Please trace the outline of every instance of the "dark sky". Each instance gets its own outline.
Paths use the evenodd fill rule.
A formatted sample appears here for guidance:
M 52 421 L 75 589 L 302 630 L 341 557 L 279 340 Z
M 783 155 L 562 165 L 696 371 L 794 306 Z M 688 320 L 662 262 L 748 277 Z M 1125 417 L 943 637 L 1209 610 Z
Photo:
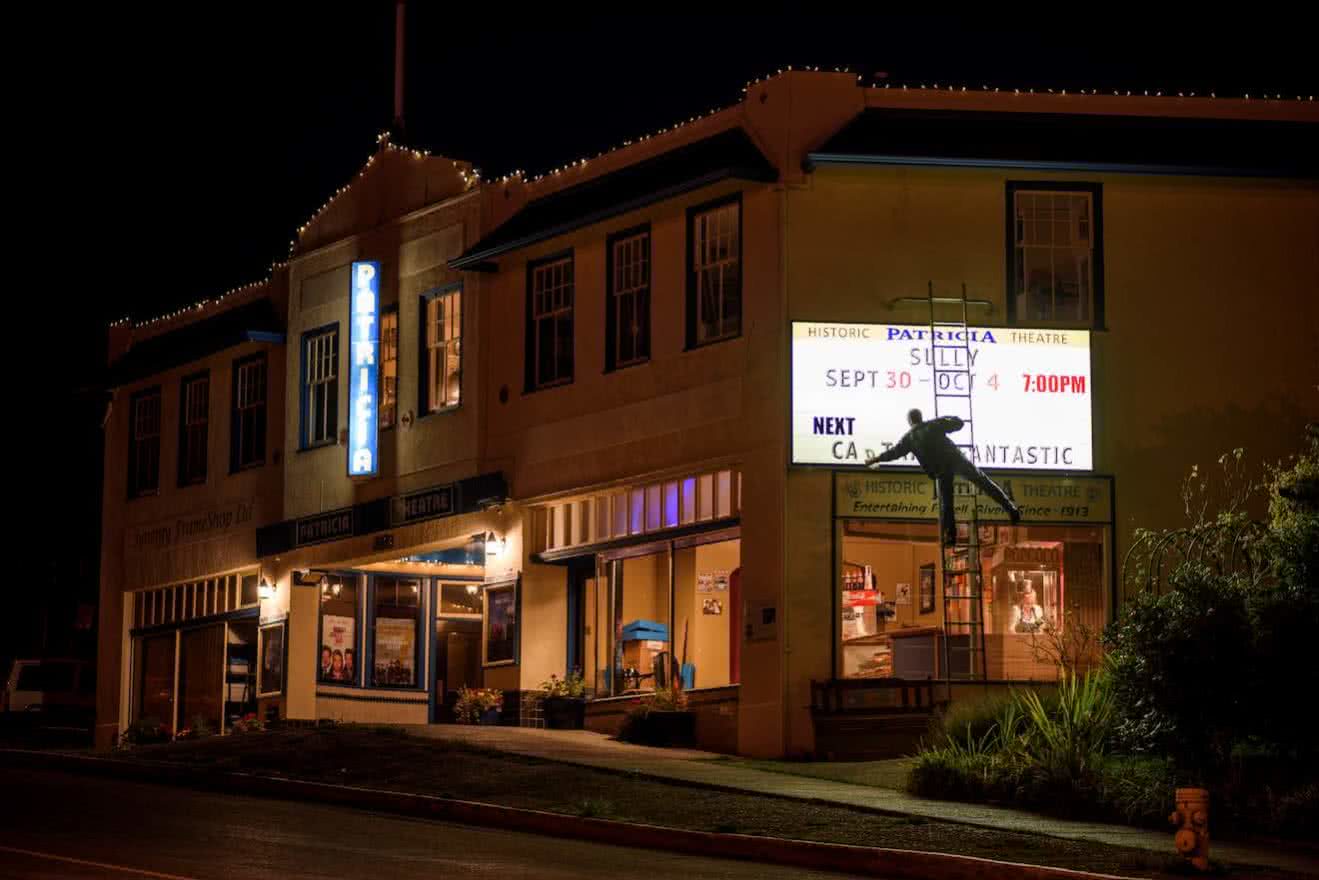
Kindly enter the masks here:
M 361 166 L 392 114 L 393 3 L 386 1 L 330 3 L 39 4 L 27 10 L 39 18 L 9 28 L 10 147 L 31 158 L 10 164 L 9 190 L 24 193 L 30 237 L 23 252 L 43 258 L 32 295 L 20 297 L 33 323 L 63 341 L 54 355 L 44 332 L 23 334 L 32 361 L 43 366 L 35 381 L 22 382 L 25 408 L 44 429 L 31 472 L 57 474 L 55 488 L 39 492 L 38 521 L 50 523 L 50 554 L 61 555 L 63 521 L 74 519 L 95 544 L 97 403 L 78 406 L 69 392 L 94 385 L 106 322 L 123 314 L 148 317 L 264 276 L 271 261 L 284 257 L 294 229 Z M 1070 24 L 1062 13 L 1032 18 L 927 16 L 891 12 L 891 4 L 662 4 L 668 17 L 620 16 L 618 4 L 556 17 L 522 14 L 517 6 L 494 3 L 459 4 L 410 0 L 407 115 L 413 144 L 475 163 L 489 177 L 519 167 L 538 172 L 738 98 L 744 81 L 787 65 L 847 65 L 868 76 L 884 70 L 892 81 L 1047 87 L 1315 93 L 1312 31 L 1280 15 L 1150 19 L 1094 7 L 1069 7 L 1103 21 Z

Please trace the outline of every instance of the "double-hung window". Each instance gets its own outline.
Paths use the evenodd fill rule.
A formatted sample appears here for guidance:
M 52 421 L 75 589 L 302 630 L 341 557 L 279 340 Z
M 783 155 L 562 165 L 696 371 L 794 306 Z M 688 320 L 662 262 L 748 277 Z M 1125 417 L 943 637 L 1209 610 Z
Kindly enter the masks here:
M 688 255 L 687 336 L 688 348 L 735 337 L 741 334 L 742 297 L 741 242 L 740 232 L 741 204 L 740 195 L 730 199 L 690 209 L 688 213 Z
M 338 423 L 337 405 L 338 399 L 338 327 L 333 326 L 305 333 L 303 337 L 303 446 L 310 447 L 334 443 L 337 439 Z
M 133 497 L 153 493 L 159 489 L 160 441 L 161 421 L 161 392 L 159 386 L 138 392 L 132 397 L 130 407 L 130 433 L 128 475 L 129 495 Z
M 232 400 L 230 466 L 232 472 L 264 463 L 267 425 L 267 359 L 263 352 L 235 362 Z
M 379 425 L 382 429 L 394 426 L 397 418 L 398 380 L 398 313 L 397 308 L 381 313 L 380 328 L 380 402 Z
M 609 238 L 607 265 L 606 368 L 611 370 L 646 362 L 650 356 L 650 231 L 648 227 L 622 232 Z
M 205 373 L 183 379 L 180 390 L 180 430 L 179 437 L 178 480 L 180 486 L 205 483 L 207 475 L 209 419 L 209 374 Z
M 1102 326 L 1102 240 L 1100 220 L 1100 187 L 1094 184 L 1009 182 L 1007 190 L 1009 220 L 1008 285 L 1009 318 L 1017 324 L 1058 323 Z
M 421 367 L 422 413 L 430 413 L 456 406 L 460 403 L 461 387 L 462 290 L 458 288 L 437 291 L 423 297 L 421 303 L 423 320 L 421 346 L 422 360 Z
M 528 269 L 528 286 L 526 356 L 526 389 L 533 390 L 571 383 L 574 373 L 574 258 L 570 253 L 530 263 Z

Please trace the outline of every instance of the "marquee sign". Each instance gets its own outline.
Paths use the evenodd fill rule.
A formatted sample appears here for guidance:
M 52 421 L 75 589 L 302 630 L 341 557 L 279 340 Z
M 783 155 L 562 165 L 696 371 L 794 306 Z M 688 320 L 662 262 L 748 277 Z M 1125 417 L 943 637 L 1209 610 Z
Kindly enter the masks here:
M 376 261 L 354 261 L 351 268 L 350 315 L 350 345 L 348 474 L 355 477 L 376 475 L 378 471 L 378 414 L 379 284 L 380 264 Z
M 1086 471 L 1092 468 L 1090 331 L 1004 327 L 936 328 L 933 336 L 928 326 L 794 322 L 792 336 L 792 463 L 855 467 L 896 443 L 907 429 L 906 411 L 919 407 L 927 418 L 933 418 L 935 382 L 943 395 L 972 394 L 976 445 L 972 457 L 980 467 L 1020 470 Z M 940 398 L 939 414 L 967 416 L 967 396 Z M 955 443 L 969 443 L 969 429 L 950 435 Z M 909 455 L 891 464 L 915 466 L 917 461 Z

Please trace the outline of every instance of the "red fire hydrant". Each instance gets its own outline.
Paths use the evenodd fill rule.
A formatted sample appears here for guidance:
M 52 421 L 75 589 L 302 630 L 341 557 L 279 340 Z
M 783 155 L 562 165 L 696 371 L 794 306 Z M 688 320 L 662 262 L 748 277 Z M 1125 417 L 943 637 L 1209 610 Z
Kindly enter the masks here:
M 1176 809 L 1169 817 L 1170 823 L 1178 827 L 1174 841 L 1177 851 L 1199 870 L 1208 871 L 1209 832 L 1208 828 L 1209 794 L 1206 789 L 1194 788 L 1178 788 L 1175 793 Z

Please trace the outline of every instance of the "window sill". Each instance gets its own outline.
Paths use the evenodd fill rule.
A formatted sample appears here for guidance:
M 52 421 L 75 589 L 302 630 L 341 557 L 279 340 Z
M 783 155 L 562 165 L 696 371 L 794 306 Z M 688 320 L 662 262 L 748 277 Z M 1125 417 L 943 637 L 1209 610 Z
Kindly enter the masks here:
M 742 334 L 740 333 L 699 342 L 688 343 L 683 352 L 688 352 L 711 347 L 724 343 L 734 341 L 742 338 Z
M 233 467 L 228 471 L 230 476 L 248 471 L 258 470 L 266 465 L 265 459 Z
M 440 416 L 456 412 L 462 409 L 462 404 L 458 403 L 425 412 L 418 416 L 417 421 L 419 422 L 425 419 L 435 416 Z
M 307 453 L 338 446 L 338 442 L 332 440 L 313 445 L 302 446 L 297 450 L 297 454 Z
M 524 389 L 523 394 L 524 396 L 541 392 L 548 391 L 569 386 L 573 384 L 574 379 L 571 378 L 550 384 L 536 386 Z
M 621 372 L 649 365 L 653 361 L 649 358 L 611 367 L 607 367 L 603 372 L 604 375 Z
M 159 497 L 162 491 L 158 488 L 149 490 L 145 490 L 129 494 L 128 501 L 138 500 L 148 498 Z

